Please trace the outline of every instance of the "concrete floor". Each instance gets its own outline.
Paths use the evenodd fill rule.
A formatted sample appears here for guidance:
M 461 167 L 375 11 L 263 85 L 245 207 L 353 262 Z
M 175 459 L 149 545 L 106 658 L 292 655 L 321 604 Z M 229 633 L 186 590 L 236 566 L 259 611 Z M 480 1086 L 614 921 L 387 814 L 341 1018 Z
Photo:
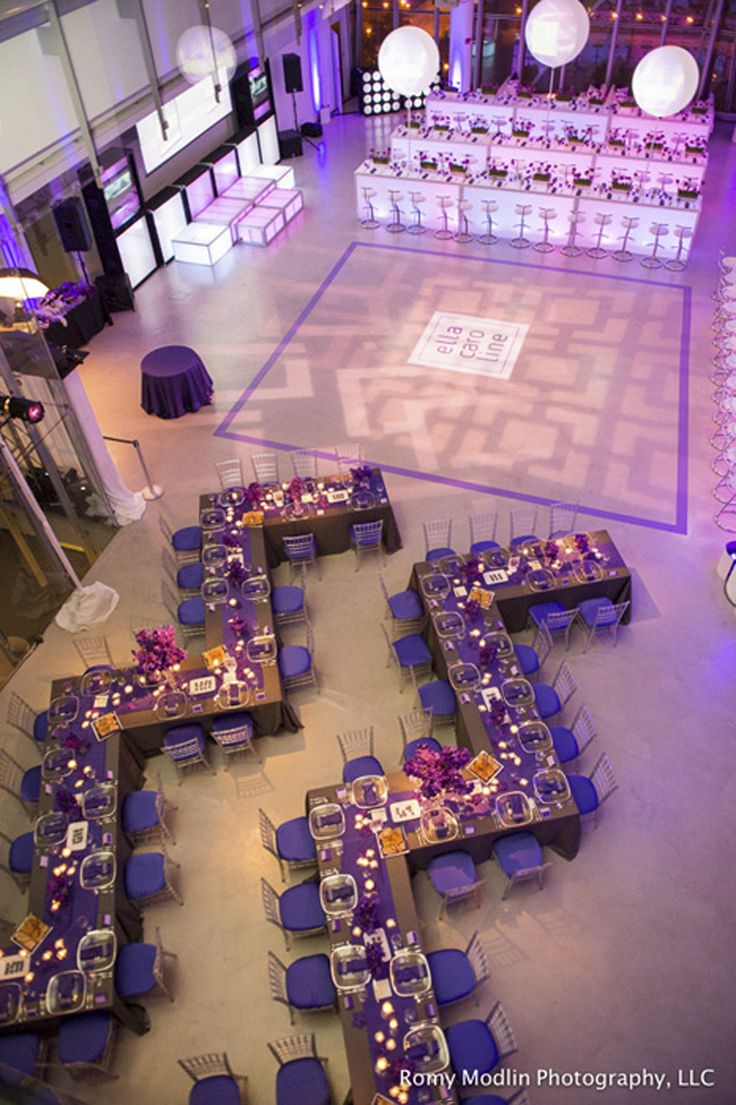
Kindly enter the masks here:
M 424 875 L 415 879 L 425 947 L 462 946 L 479 927 L 493 970 L 480 998 L 480 1016 L 500 998 L 516 1031 L 520 1052 L 508 1065 L 520 1071 L 661 1071 L 672 1081 L 669 1092 L 538 1088 L 529 1092 L 533 1105 L 641 1102 L 736 1104 L 736 1051 L 733 1046 L 734 994 L 728 965 L 734 898 L 729 858 L 736 799 L 734 760 L 725 756 L 733 725 L 734 618 L 713 571 L 725 538 L 712 522 L 710 318 L 718 246 L 727 245 L 734 216 L 734 149 L 723 135 L 715 139 L 705 212 L 686 273 L 653 273 L 651 281 L 692 288 L 689 397 L 679 422 L 682 462 L 687 461 L 687 533 L 676 530 L 673 472 L 677 457 L 672 349 L 653 372 L 645 351 L 638 358 L 649 406 L 642 419 L 641 391 L 612 387 L 580 413 L 568 396 L 572 422 L 595 420 L 595 433 L 586 439 L 585 478 L 569 463 L 570 435 L 549 435 L 546 409 L 533 394 L 533 365 L 544 398 L 544 349 L 532 343 L 522 354 L 513 386 L 525 388 L 528 407 L 515 407 L 515 443 L 527 452 L 511 464 L 466 432 L 467 414 L 444 407 L 443 426 L 455 418 L 457 432 L 435 442 L 432 425 L 396 428 L 393 408 L 380 393 L 356 390 L 351 334 L 371 310 L 363 284 L 335 286 L 322 346 L 315 336 L 323 319 L 311 316 L 229 427 L 238 440 L 212 434 L 266 363 L 351 241 L 390 244 L 384 231 L 362 232 L 355 219 L 351 171 L 369 147 L 384 143 L 386 122 L 346 117 L 327 127 L 324 144 L 295 164 L 306 210 L 267 251 L 237 247 L 212 270 L 173 264 L 138 289 L 136 308 L 95 339 L 82 376 L 104 432 L 138 438 L 165 499 L 115 538 L 90 574 L 119 589 L 121 605 L 105 627 L 117 658 L 128 655 L 130 620 L 164 614 L 158 603 L 161 545 L 158 512 L 181 525 L 195 520 L 197 493 L 214 485 L 213 461 L 259 451 L 242 438 L 317 445 L 359 438 L 368 457 L 431 476 L 453 468 L 459 487 L 390 472 L 386 477 L 405 544 L 384 568 L 390 585 L 403 586 L 423 549 L 421 522 L 427 517 L 452 516 L 457 548 L 464 547 L 467 515 L 474 509 L 500 510 L 502 538 L 515 495 L 580 498 L 590 509 L 585 525 L 600 524 L 594 508 L 640 517 L 637 523 L 604 519 L 634 573 L 634 619 L 615 650 L 602 643 L 584 655 L 575 641 L 570 662 L 600 734 L 582 767 L 607 750 L 621 785 L 572 864 L 555 857 L 543 893 L 523 885 L 503 904 L 499 870 L 485 864 L 485 892 L 480 910 L 457 908 L 443 923 Z M 290 1031 L 287 1012 L 268 998 L 266 950 L 288 959 L 280 933 L 264 923 L 258 890 L 261 875 L 280 886 L 277 866 L 258 844 L 257 809 L 261 804 L 277 822 L 302 812 L 304 790 L 341 774 L 335 733 L 373 723 L 379 756 L 388 767 L 401 757 L 397 716 L 410 706 L 386 671 L 378 623 L 384 614 L 374 564 L 356 574 L 350 553 L 324 561 L 322 581 L 309 585 L 322 692 L 295 695 L 305 726 L 301 733 L 263 740 L 264 769 L 254 763 L 189 778 L 178 788 L 166 763 L 154 761 L 179 807 L 174 820 L 184 908 L 162 905 L 146 913 L 146 934 L 160 925 L 165 945 L 179 955 L 172 975 L 176 1001 L 150 1001 L 152 1031 L 143 1038 L 120 1037 L 115 1082 L 74 1088 L 83 1101 L 111 1105 L 186 1102 L 189 1085 L 175 1058 L 210 1050 L 227 1050 L 235 1071 L 249 1074 L 252 1103 L 273 1101 L 274 1066 L 265 1042 Z M 200 352 L 216 383 L 215 405 L 171 424 L 147 417 L 139 407 L 139 362 L 145 351 L 164 343 L 190 344 Z M 69 637 L 54 627 L 9 685 L 42 708 L 53 676 L 79 668 Z M 394 245 L 536 264 L 545 267 L 648 279 L 640 266 L 517 254 L 508 248 L 423 241 Z M 348 1088 L 341 1033 L 335 1016 L 300 1017 L 296 1030 L 316 1032 L 340 1102 Z M 620 329 L 606 356 L 592 323 L 590 374 L 628 372 Z M 471 270 L 439 257 L 433 274 L 418 257 L 417 287 Z M 715 1089 L 677 1088 L 677 1070 L 716 1068 Z M 651 327 L 654 298 L 643 289 L 625 308 L 643 332 Z M 24 905 L 7 879 L 1 880 L 0 914 L 21 917 Z M 412 305 L 410 267 L 402 298 L 390 305 L 399 331 Z M 550 294 L 568 295 L 582 277 L 557 271 Z M 133 457 L 117 456 L 131 487 L 141 484 Z M 396 278 L 390 253 L 383 271 L 372 254 L 377 284 Z M 509 270 L 488 264 L 486 282 L 502 286 Z M 5 797 L 1 804 L 15 833 L 26 827 Z M 660 454 L 645 471 L 639 462 L 655 437 Z M 477 1015 L 472 1002 L 449 1011 L 452 1021 Z M 400 400 L 406 411 L 418 379 L 409 377 Z M 10 746 L 30 765 L 30 749 L 9 735 Z M 299 943 L 292 956 L 323 947 L 313 940 Z

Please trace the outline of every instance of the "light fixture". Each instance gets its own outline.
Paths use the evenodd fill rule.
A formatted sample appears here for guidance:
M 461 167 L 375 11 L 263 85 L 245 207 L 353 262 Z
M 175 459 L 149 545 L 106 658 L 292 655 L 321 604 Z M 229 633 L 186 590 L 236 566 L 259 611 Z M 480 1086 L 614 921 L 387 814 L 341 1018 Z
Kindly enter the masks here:
M 0 395 L 0 414 L 8 419 L 16 419 L 33 424 L 40 422 L 44 418 L 45 409 L 42 403 L 36 401 L 14 396 Z
M 26 268 L 0 268 L 0 298 L 7 298 L 22 302 L 29 299 L 39 299 L 44 297 L 49 290 L 48 286 L 37 274 Z

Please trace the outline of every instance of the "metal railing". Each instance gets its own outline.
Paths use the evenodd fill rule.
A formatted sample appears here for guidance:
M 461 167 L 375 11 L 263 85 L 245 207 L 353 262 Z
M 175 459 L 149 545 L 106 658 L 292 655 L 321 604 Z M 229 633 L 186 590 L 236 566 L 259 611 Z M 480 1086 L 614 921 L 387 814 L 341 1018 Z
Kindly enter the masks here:
M 106 435 L 102 435 L 105 441 L 130 445 L 135 449 L 139 461 L 146 481 L 146 485 L 142 490 L 142 494 L 147 501 L 154 501 L 160 499 L 164 494 L 164 489 L 160 486 L 154 483 L 142 452 L 140 442 L 136 439 L 128 439 Z

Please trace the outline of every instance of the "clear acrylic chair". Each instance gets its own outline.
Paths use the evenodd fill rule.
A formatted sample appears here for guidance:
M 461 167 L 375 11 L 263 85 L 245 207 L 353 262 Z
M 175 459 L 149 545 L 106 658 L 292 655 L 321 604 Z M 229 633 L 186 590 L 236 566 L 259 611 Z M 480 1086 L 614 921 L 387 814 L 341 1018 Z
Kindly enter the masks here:
M 452 519 L 444 519 L 434 519 L 423 522 L 423 528 L 425 543 L 425 559 L 430 562 L 455 553 L 451 546 Z
M 261 877 L 261 897 L 265 918 L 282 932 L 287 950 L 291 948 L 291 938 L 305 938 L 323 934 L 326 926 L 326 919 L 319 903 L 319 887 L 315 881 L 309 880 L 294 884 L 283 891 L 281 898 L 268 881 Z
M 579 507 L 578 503 L 562 502 L 556 502 L 549 505 L 549 539 L 561 538 L 567 536 L 575 531 Z
M 74 646 L 83 662 L 85 671 L 93 667 L 107 667 L 112 668 L 114 665 L 107 637 L 103 635 L 93 636 L 84 633 L 76 635 L 72 638 Z
M 168 731 L 165 735 L 162 750 L 172 762 L 176 769 L 180 786 L 187 771 L 203 767 L 215 775 L 215 769 L 210 763 L 206 753 L 206 744 L 196 735 L 186 735 L 191 726 L 183 725 Z M 181 738 L 177 737 L 176 728 L 183 730 Z
M 400 692 L 403 692 L 403 687 L 405 680 L 430 673 L 432 666 L 432 658 L 428 647 L 421 636 L 417 633 L 406 634 L 392 642 L 384 624 L 382 622 L 381 629 L 388 648 L 387 667 L 394 666 L 397 672 Z
M 355 523 L 350 526 L 350 541 L 356 557 L 356 572 L 359 570 L 362 556 L 375 552 L 383 563 L 384 558 L 382 538 L 383 530 L 383 519 L 363 523 Z
M 27 701 L 14 691 L 11 691 L 6 716 L 6 722 L 24 736 L 29 739 L 37 752 L 42 747 L 47 735 L 47 711 L 36 713 Z
M 528 541 L 538 541 L 537 530 L 538 509 L 537 505 L 525 505 L 512 509 L 509 514 L 510 528 L 510 546 L 515 547 Z
M 499 547 L 496 537 L 498 518 L 498 512 L 482 512 L 469 515 L 469 524 L 470 552 L 474 555 L 479 555 L 486 551 L 492 550 Z
M 233 488 L 243 488 L 245 483 L 242 466 L 242 461 L 239 457 L 227 460 L 216 462 L 215 468 L 219 481 L 222 490 L 227 490 Z
M 122 812 L 122 827 L 125 834 L 134 846 L 145 843 L 164 843 L 168 841 L 175 845 L 175 839 L 167 821 L 169 814 L 178 808 L 165 797 L 160 771 L 155 776 L 156 788 L 131 791 L 123 801 Z
M 492 847 L 493 854 L 506 877 L 506 882 L 502 895 L 502 900 L 506 899 L 516 883 L 533 879 L 537 880 L 539 890 L 543 890 L 544 874 L 552 863 L 544 861 L 542 848 L 536 837 L 530 833 L 517 832 L 509 834 L 496 840 Z
M 287 966 L 269 949 L 268 954 L 268 964 L 269 986 L 271 997 L 276 1002 L 285 1006 L 289 1012 L 290 1022 L 293 1026 L 295 1012 L 306 1013 L 336 1011 L 336 994 L 330 976 L 329 960 L 326 955 L 304 957 Z M 298 977 L 300 965 L 307 960 L 311 961 L 309 966 L 316 969 L 313 973 L 318 975 L 305 982 L 305 992 L 299 1004 L 295 1006 L 290 998 L 290 971 Z M 319 992 L 320 988 L 324 990 L 323 996 Z
M 279 483 L 278 464 L 278 458 L 276 452 L 265 452 L 251 455 L 251 459 L 255 480 L 262 485 Z
M 313 480 L 317 480 L 318 464 L 318 460 L 315 453 L 306 449 L 297 449 L 292 451 L 290 455 L 295 476 L 303 480 L 309 479 Z
M 306 817 L 291 819 L 278 828 L 263 809 L 259 807 L 259 834 L 263 848 L 278 861 L 282 878 L 282 882 L 286 882 L 286 875 L 291 872 L 314 868 L 317 863 L 313 842 L 309 833 L 308 824 Z M 307 851 L 313 854 L 299 858 L 294 857 L 294 852 Z M 282 848 L 279 839 L 281 829 L 286 830 L 280 835 L 288 840 Z M 294 847 L 296 837 L 305 847 Z M 283 854 L 290 851 L 291 855 Z
M 237 1098 L 227 1097 L 228 1102 L 237 1100 L 238 1105 L 247 1105 L 247 1077 L 233 1073 L 226 1051 L 221 1053 L 207 1053 L 176 1061 L 195 1084 L 201 1084 L 204 1092 L 198 1095 L 197 1100 L 206 1101 L 208 1092 L 207 1081 L 212 1078 L 212 1094 L 222 1098 L 227 1079 L 237 1094 Z
M 278 667 L 283 689 L 287 692 L 301 687 L 312 686 L 320 693 L 320 688 L 315 668 L 314 657 L 315 650 L 313 626 L 307 619 L 306 624 L 306 640 L 305 645 L 283 645 L 280 649 L 278 656 Z
M 0 791 L 4 791 L 15 799 L 23 808 L 29 817 L 35 817 L 37 813 L 41 782 L 41 770 L 39 766 L 33 767 L 27 770 L 23 768 L 21 764 L 4 749 L 0 747 Z
M 571 764 L 579 759 L 598 734 L 596 727 L 587 705 L 583 703 L 578 710 L 569 729 L 562 726 L 551 726 L 550 730 L 558 759 L 561 765 Z
M 347 475 L 351 469 L 362 464 L 363 458 L 363 450 L 361 442 L 347 442 L 336 445 L 333 450 L 336 460 L 338 473 L 342 475 Z
M 283 537 L 283 545 L 285 553 L 290 565 L 290 577 L 292 581 L 298 572 L 304 579 L 308 568 L 312 567 L 316 569 L 318 578 L 321 578 L 315 536 L 313 532 Z
M 600 756 L 589 775 L 582 775 L 568 774 L 568 781 L 581 818 L 592 820 L 594 827 L 597 827 L 602 806 L 619 787 L 611 764 L 605 752 Z
M 586 599 L 580 605 L 579 610 L 580 618 L 587 631 L 583 652 L 586 651 L 600 630 L 605 629 L 609 631 L 614 647 L 617 642 L 619 628 L 630 606 L 630 600 L 619 603 L 605 602 L 592 605 L 597 600 L 587 600 L 591 604 L 590 608 L 586 605 Z

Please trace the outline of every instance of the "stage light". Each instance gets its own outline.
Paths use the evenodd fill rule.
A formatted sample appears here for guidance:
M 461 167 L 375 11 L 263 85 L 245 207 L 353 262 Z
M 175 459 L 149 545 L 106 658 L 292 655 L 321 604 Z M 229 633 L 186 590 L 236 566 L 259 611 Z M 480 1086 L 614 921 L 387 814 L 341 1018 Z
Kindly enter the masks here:
M 33 424 L 40 422 L 44 418 L 45 410 L 42 403 L 20 397 L 0 395 L 0 414 L 8 419 L 16 419 Z

